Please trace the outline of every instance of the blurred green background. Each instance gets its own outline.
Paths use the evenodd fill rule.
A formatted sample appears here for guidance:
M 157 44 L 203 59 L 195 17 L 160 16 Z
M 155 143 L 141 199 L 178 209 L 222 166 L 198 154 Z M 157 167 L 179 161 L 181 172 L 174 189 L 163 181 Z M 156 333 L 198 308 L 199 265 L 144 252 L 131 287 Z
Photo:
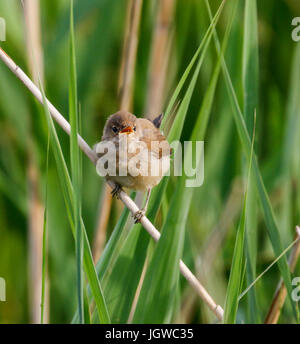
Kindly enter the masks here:
M 41 249 L 41 234 L 45 199 L 45 187 L 48 182 L 48 279 L 50 287 L 47 307 L 48 321 L 52 323 L 67 323 L 71 321 L 76 310 L 76 274 L 74 241 L 70 230 L 54 158 L 50 155 L 48 178 L 46 178 L 46 156 L 48 131 L 42 108 L 0 60 L 0 277 L 5 278 L 7 287 L 6 302 L 0 302 L 0 323 L 21 323 L 36 322 L 39 303 L 37 292 L 40 288 L 38 277 L 41 267 L 38 257 Z M 258 97 L 255 147 L 261 171 L 279 227 L 283 248 L 292 242 L 296 225 L 300 223 L 300 153 L 300 122 L 299 85 L 300 43 L 293 42 L 291 20 L 300 15 L 300 4 L 298 0 L 266 0 L 257 2 L 259 64 L 258 77 L 259 92 Z M 236 234 L 243 203 L 244 156 L 232 114 L 232 109 L 222 73 L 213 99 L 213 106 L 205 137 L 205 184 L 194 192 L 185 227 L 184 261 L 197 275 L 220 305 L 224 304 Z M 91 146 L 100 140 L 106 117 L 120 109 L 119 81 L 129 4 L 126 0 L 86 0 L 74 2 L 78 87 L 81 118 L 81 134 Z M 163 46 L 154 48 L 163 50 L 165 69 L 157 72 L 153 66 L 153 42 L 161 7 L 161 1 L 143 0 L 141 11 L 131 111 L 138 116 L 154 116 L 156 112 L 164 110 L 178 82 L 210 24 L 209 16 L 203 0 L 176 0 L 166 9 L 167 43 Z M 41 40 L 37 39 L 37 48 L 41 51 L 42 70 L 46 95 L 64 116 L 68 118 L 68 89 L 69 0 L 41 0 L 38 14 Z M 2 47 L 26 73 L 33 74 L 28 28 L 22 2 L 17 0 L 0 0 L 0 16 L 6 20 L 6 41 L 0 43 Z M 83 156 L 83 184 L 82 207 L 83 217 L 92 248 L 95 239 L 105 193 L 103 180 L 97 176 L 94 165 Z M 226 51 L 226 60 L 241 108 L 244 102 L 243 75 L 243 61 L 245 0 L 239 0 Z M 204 60 L 180 138 L 187 141 L 195 124 L 204 95 L 217 62 L 213 39 Z M 181 289 L 173 315 L 173 322 L 213 322 L 214 318 L 183 279 Z M 258 205 L 251 223 L 257 227 L 256 274 L 262 272 L 275 258 L 267 233 L 265 221 Z M 260 279 L 255 287 L 259 322 L 264 321 L 281 275 L 276 265 Z M 108 239 L 120 215 L 123 205 L 118 201 L 113 200 L 104 234 L 104 242 Z M 151 110 L 151 76 L 160 77 L 164 75 L 159 89 L 162 96 L 155 110 Z M 157 224 L 160 229 L 177 181 L 172 179 L 167 188 Z M 249 300 L 245 297 L 239 306 L 237 322 L 252 322 L 249 309 Z M 226 5 L 216 29 L 222 41 L 230 16 L 230 7 Z M 66 161 L 69 165 L 69 137 L 57 126 Z M 286 323 L 295 322 L 290 305 L 286 301 L 279 322 Z M 217 0 L 210 1 L 214 13 L 221 2 Z M 300 274 L 299 262 L 293 275 Z M 243 290 L 249 283 L 245 277 Z

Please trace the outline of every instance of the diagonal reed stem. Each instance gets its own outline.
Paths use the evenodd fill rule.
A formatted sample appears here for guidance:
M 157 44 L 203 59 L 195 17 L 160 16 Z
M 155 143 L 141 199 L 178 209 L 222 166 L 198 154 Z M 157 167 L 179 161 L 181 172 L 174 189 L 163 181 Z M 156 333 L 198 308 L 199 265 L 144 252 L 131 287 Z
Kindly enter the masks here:
M 206 304 L 220 321 L 223 317 L 223 310 L 221 306 L 217 305 L 213 299 L 196 277 L 185 264 L 181 259 L 179 263 L 181 272 L 191 286 L 195 289 L 199 296 Z M 29 90 L 41 104 L 44 104 L 42 95 L 39 89 L 14 61 L 0 48 L 0 58 L 5 64 L 15 75 Z M 46 104 L 52 117 L 62 128 L 70 136 L 71 129 L 69 123 L 53 105 L 47 98 Z M 140 222 L 142 225 L 155 241 L 160 240 L 160 233 L 145 215 L 143 216 Z M 94 164 L 96 164 L 97 158 L 96 154 L 79 134 L 78 136 L 78 144 L 81 149 Z M 133 215 L 139 210 L 138 206 L 135 203 L 125 192 L 121 191 L 120 195 L 120 199 Z M 115 186 L 114 182 L 108 181 L 109 187 L 114 188 Z

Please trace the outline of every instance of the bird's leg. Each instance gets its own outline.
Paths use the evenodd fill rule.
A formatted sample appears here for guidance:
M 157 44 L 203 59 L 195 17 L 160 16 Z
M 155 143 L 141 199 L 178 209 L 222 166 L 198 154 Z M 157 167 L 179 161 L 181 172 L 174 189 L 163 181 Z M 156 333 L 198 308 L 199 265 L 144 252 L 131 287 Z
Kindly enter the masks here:
M 151 193 L 151 189 L 152 190 L 150 187 L 147 191 L 147 195 L 144 207 L 143 208 L 143 209 L 145 212 L 146 213 L 148 206 L 149 201 Z
M 112 197 L 117 197 L 115 198 L 119 199 L 119 195 L 121 190 L 122 190 L 122 188 L 120 184 L 116 183 L 114 188 L 112 189 L 111 193 Z
M 142 209 L 141 209 L 134 214 L 133 217 L 135 221 L 133 222 L 137 223 L 140 222 L 141 219 L 145 214 L 147 210 L 148 205 L 151 193 L 151 189 L 150 187 L 147 191 L 147 195 L 146 199 L 145 204 Z

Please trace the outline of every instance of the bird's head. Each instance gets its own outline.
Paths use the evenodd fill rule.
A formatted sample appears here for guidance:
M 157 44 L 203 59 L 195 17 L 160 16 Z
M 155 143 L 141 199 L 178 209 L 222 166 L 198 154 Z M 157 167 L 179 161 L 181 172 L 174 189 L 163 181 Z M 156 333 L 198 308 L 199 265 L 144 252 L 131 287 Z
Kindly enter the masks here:
M 110 116 L 107 120 L 104 128 L 102 140 L 107 140 L 112 139 L 119 136 L 121 134 L 134 134 L 136 131 L 136 116 L 135 116 L 129 112 L 125 111 L 120 111 Z

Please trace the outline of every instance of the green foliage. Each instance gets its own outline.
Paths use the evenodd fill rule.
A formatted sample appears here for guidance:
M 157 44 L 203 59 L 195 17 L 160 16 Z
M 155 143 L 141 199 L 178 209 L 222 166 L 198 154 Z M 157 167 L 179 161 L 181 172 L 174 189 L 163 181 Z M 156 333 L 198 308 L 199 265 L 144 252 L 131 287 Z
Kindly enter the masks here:
M 254 142 L 254 133 L 253 137 L 251 149 L 251 153 L 249 161 L 247 184 L 244 198 L 244 202 L 240 221 L 237 232 L 235 244 L 228 285 L 226 296 L 225 305 L 224 316 L 223 323 L 235 323 L 236 319 L 239 301 L 239 295 L 241 290 L 243 278 L 243 272 L 242 268 L 244 263 L 243 255 L 244 247 L 244 241 L 246 226 L 247 210 L 248 194 L 252 163 Z
M 64 159 L 62 151 L 52 118 L 46 105 L 46 98 L 43 90 L 41 86 L 43 98 L 43 104 L 48 123 L 53 151 L 59 176 L 64 198 L 69 221 L 76 242 L 76 229 L 74 223 L 75 212 L 74 197 L 74 188 L 71 182 L 66 163 Z M 84 257 L 83 257 L 87 278 L 90 284 L 97 307 L 98 315 L 101 323 L 108 323 L 110 322 L 104 298 L 94 265 L 87 236 L 82 219 L 80 217 L 80 226 L 84 235 L 83 239 L 84 243 L 83 251 Z
M 43 272 L 42 313 L 45 314 L 47 294 L 45 290 L 46 270 L 50 283 L 50 323 L 96 323 L 190 322 L 201 323 L 214 322 L 215 318 L 202 301 L 195 297 L 187 281 L 180 277 L 178 262 L 180 257 L 198 277 L 218 304 L 224 306 L 226 323 L 261 323 L 268 312 L 277 283 L 283 278 L 290 296 L 292 286 L 287 261 L 288 254 L 280 255 L 292 241 L 295 225 L 299 225 L 300 193 L 299 170 L 300 118 L 299 113 L 300 45 L 291 40 L 291 18 L 299 16 L 300 5 L 276 0 L 262 1 L 246 0 L 176 1 L 164 97 L 164 117 L 162 127 L 170 140 L 205 140 L 205 183 L 199 188 L 185 188 L 186 177 L 166 177 L 152 190 L 147 216 L 161 232 L 161 240 L 155 244 L 141 225 L 133 225 L 128 209 L 121 209 L 117 201 L 113 201 L 108 223 L 105 246 L 98 262 L 94 264 L 91 252 L 103 199 L 104 181 L 95 173 L 95 167 L 77 148 L 78 131 L 91 146 L 100 140 L 106 117 L 119 109 L 118 83 L 126 21 L 126 1 L 74 0 L 74 21 L 69 0 L 42 1 L 40 17 L 46 95 L 72 125 L 70 139 L 52 120 L 44 106 L 45 117 L 28 91 L 0 61 L 0 124 L 2 129 L 0 140 L 0 276 L 7 280 L 7 302 L 0 304 L 0 323 L 25 323 L 30 321 L 31 305 L 29 297 L 29 237 L 28 224 L 30 220 L 28 169 L 29 144 L 38 172 L 37 193 L 45 206 L 43 246 L 43 266 L 37 267 Z M 133 113 L 143 116 L 148 94 L 151 43 L 158 7 L 144 2 L 140 27 L 134 90 Z M 29 73 L 22 4 L 16 0 L 0 0 L 0 17 L 5 18 L 7 26 L 7 41 L 0 44 L 25 72 Z M 296 322 L 294 304 L 286 300 L 279 322 L 288 323 Z M 255 108 L 257 114 L 256 137 L 252 147 L 251 141 Z M 249 178 L 246 195 L 242 192 L 239 180 Z M 241 290 L 246 290 L 245 297 L 239 298 Z M 247 177 L 250 164 L 253 172 Z M 279 255 L 278 264 L 271 265 Z M 191 159 L 191 149 L 185 158 Z M 212 13 L 206 11 L 208 3 Z M 295 275 L 300 271 L 297 263 Z M 258 282 L 247 290 L 253 281 Z
M 253 130 L 254 113 L 258 110 L 259 78 L 258 80 L 259 70 L 259 60 L 258 56 L 259 52 L 258 41 L 257 5 L 256 0 L 252 1 L 245 1 L 244 20 L 243 55 L 243 79 L 244 109 L 243 113 L 248 131 L 250 136 Z M 246 227 L 246 231 L 247 279 L 248 285 L 255 279 L 256 271 L 257 241 L 257 193 L 255 189 L 255 181 L 253 177 L 250 177 L 248 191 Z M 252 323 L 259 323 L 260 320 L 255 291 L 255 287 L 248 293 L 248 306 L 250 321 Z
M 84 309 L 83 286 L 83 275 L 82 277 L 83 267 L 82 259 L 83 253 L 83 246 L 81 222 L 81 166 L 79 153 L 78 140 L 77 138 L 78 134 L 78 115 L 77 92 L 77 82 L 76 65 L 75 46 L 74 29 L 73 6 L 73 1 L 71 1 L 70 10 L 70 56 L 69 60 L 70 68 L 69 93 L 69 116 L 71 128 L 70 143 L 70 154 L 72 175 L 73 193 L 74 215 L 73 214 L 76 236 L 75 238 L 76 248 L 77 284 L 79 319 L 79 323 L 84 323 Z

